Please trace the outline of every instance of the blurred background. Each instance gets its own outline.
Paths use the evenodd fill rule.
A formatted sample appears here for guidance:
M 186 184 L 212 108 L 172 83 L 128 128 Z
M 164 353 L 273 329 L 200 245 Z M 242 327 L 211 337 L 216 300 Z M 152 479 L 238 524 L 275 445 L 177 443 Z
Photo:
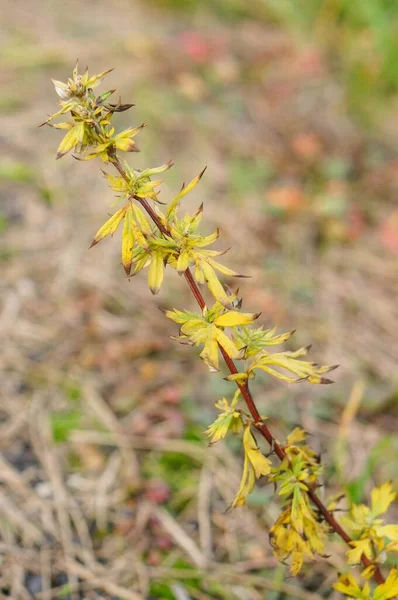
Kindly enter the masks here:
M 94 161 L 79 164 L 69 156 L 54 162 L 61 132 L 36 126 L 58 109 L 51 78 L 66 80 L 78 59 L 94 73 L 115 67 L 100 90 L 116 88 L 124 100 L 137 106 L 115 118 L 119 128 L 149 122 L 137 141 L 141 151 L 129 161 L 139 168 L 175 161 L 176 166 L 166 174 L 161 198 L 166 201 L 207 164 L 205 178 L 185 202 L 190 211 L 204 200 L 205 230 L 221 229 L 219 248 L 231 247 L 224 264 L 252 277 L 239 283 L 246 311 L 262 311 L 261 324 L 296 331 L 291 348 L 312 343 L 311 356 L 318 362 L 339 365 L 333 386 L 289 385 L 259 377 L 253 387 L 259 407 L 280 441 L 299 423 L 312 434 L 311 443 L 323 456 L 328 497 L 344 489 L 353 502 L 367 501 L 371 486 L 397 477 L 398 326 L 397 295 L 398 269 L 398 160 L 394 151 L 398 137 L 398 8 L 394 0 L 217 0 L 12 1 L 3 0 L 1 11 L 0 170 L 0 341 L 0 550 L 1 556 L 0 597 L 27 600 L 56 598 L 270 600 L 340 598 L 331 586 L 344 562 L 344 549 L 336 539 L 328 545 L 329 558 L 307 565 L 299 579 L 287 580 L 288 569 L 274 560 L 267 533 L 278 512 L 271 487 L 259 483 L 246 508 L 226 512 L 239 486 L 241 460 L 239 439 L 209 448 L 202 433 L 217 414 L 213 403 L 234 390 L 220 376 L 208 374 L 195 352 L 168 339 L 177 330 L 157 308 L 195 308 L 182 279 L 171 272 L 158 298 L 150 295 L 143 275 L 128 282 L 121 267 L 118 235 L 87 252 L 92 238 L 111 210 L 112 196 Z

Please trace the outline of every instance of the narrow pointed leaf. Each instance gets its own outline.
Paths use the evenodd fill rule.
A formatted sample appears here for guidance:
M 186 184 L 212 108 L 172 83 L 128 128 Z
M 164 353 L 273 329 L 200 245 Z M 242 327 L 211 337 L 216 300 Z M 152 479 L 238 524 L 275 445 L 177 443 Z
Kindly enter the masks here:
M 149 268 L 148 277 L 148 285 L 150 289 L 153 294 L 157 294 L 159 291 L 163 281 L 164 273 L 164 268 L 163 255 L 159 252 L 155 252 L 151 263 Z
M 188 252 L 181 252 L 178 258 L 177 265 L 177 270 L 179 273 L 183 273 L 190 265 L 191 260 L 190 255 Z
M 134 234 L 132 224 L 132 210 L 131 205 L 126 210 L 123 230 L 122 241 L 122 261 L 123 267 L 127 275 L 129 275 L 131 268 L 133 256 L 134 238 Z
M 208 258 L 207 261 L 212 267 L 226 276 L 233 277 L 240 277 L 244 278 L 247 276 L 244 276 L 231 269 L 212 259 L 213 258 Z
M 256 479 L 264 475 L 268 475 L 271 471 L 272 464 L 269 459 L 262 454 L 252 433 L 250 424 L 245 427 L 243 438 L 243 444 L 246 455 L 251 463 L 253 467 L 255 473 Z
M 109 235 L 111 235 L 115 232 L 124 216 L 128 206 L 124 206 L 116 212 L 98 231 L 95 236 L 91 244 L 90 248 L 97 244 L 104 238 Z
M 217 340 L 217 330 L 215 326 L 208 326 L 206 333 L 206 339 L 205 346 L 203 350 L 200 355 L 203 360 L 204 360 L 205 364 L 215 370 L 219 371 L 219 350 Z
M 86 82 L 87 87 L 93 88 L 100 84 L 103 78 L 108 74 L 114 70 L 113 68 L 102 72 L 102 73 L 93 76 Z
M 84 131 L 84 122 L 79 122 L 67 132 L 60 144 L 58 148 L 56 158 L 58 159 L 66 154 L 79 143 L 81 143 L 83 137 Z
M 214 322 L 217 326 L 224 327 L 232 327 L 249 324 L 253 322 L 259 317 L 261 313 L 242 313 L 234 311 L 229 311 L 216 318 Z
M 203 248 L 214 243 L 218 238 L 219 236 L 219 229 L 217 229 L 214 233 L 207 236 L 203 237 L 195 243 L 195 246 L 199 248 Z
M 133 213 L 135 221 L 136 221 L 143 233 L 147 234 L 151 234 L 152 230 L 147 218 L 142 210 L 134 203 L 133 206 Z
M 232 508 L 244 506 L 246 503 L 247 496 L 251 493 L 255 485 L 255 473 L 253 467 L 250 462 L 246 454 L 245 453 L 244 465 L 243 470 L 242 477 L 239 489 L 232 504 Z
M 224 332 L 217 328 L 217 341 L 227 353 L 230 358 L 234 359 L 238 359 L 242 358 L 241 351 L 237 349 L 236 345 L 226 336 Z
M 169 162 L 159 167 L 149 168 L 143 170 L 140 174 L 141 177 L 151 177 L 155 175 L 159 174 L 171 168 L 174 164 L 174 163 L 171 159 Z
M 183 197 L 189 193 L 198 183 L 202 177 L 206 169 L 206 166 L 202 172 L 191 181 L 187 186 L 183 186 L 179 193 L 175 197 L 171 202 L 168 208 L 167 213 L 167 217 L 171 216 L 178 206 Z
M 201 261 L 201 268 L 204 274 L 205 279 L 209 290 L 216 300 L 218 300 L 224 307 L 232 308 L 230 301 L 223 287 L 213 269 L 206 261 Z

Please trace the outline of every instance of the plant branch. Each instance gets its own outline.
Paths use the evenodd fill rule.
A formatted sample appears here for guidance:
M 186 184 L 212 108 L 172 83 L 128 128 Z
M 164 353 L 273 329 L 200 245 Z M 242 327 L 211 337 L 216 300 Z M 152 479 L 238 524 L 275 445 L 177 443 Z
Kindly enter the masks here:
M 286 457 L 284 449 L 276 440 L 266 425 L 262 420 L 255 403 L 247 382 L 244 383 L 236 382 L 254 422 L 255 427 L 267 441 L 272 449 L 281 461 Z M 332 512 L 329 511 L 317 495 L 314 487 L 308 490 L 308 496 L 334 532 L 338 534 L 348 546 L 352 542 L 351 538 L 335 519 Z M 189 267 L 184 271 L 184 276 L 198 304 L 202 310 L 206 307 L 206 303 Z M 146 199 L 135 196 L 134 198 L 139 202 L 159 229 L 164 235 L 168 235 L 168 228 L 160 220 L 158 216 Z M 116 154 L 115 150 L 111 150 L 109 154 L 112 163 L 126 181 L 128 181 L 126 173 Z M 220 350 L 226 364 L 231 374 L 236 374 L 238 371 L 233 361 L 221 345 L 219 345 Z M 379 568 L 376 564 L 373 577 L 377 584 L 383 584 L 385 580 Z M 365 568 L 374 564 L 362 553 L 361 560 Z

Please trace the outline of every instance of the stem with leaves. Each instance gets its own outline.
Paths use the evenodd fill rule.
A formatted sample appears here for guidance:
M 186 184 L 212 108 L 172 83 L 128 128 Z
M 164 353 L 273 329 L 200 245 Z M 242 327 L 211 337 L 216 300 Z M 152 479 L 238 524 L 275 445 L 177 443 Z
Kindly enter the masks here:
M 267 426 L 262 420 L 250 390 L 248 383 L 243 383 L 236 382 L 249 411 L 253 419 L 254 426 L 266 440 L 281 462 L 286 456 L 284 449 L 275 439 Z M 322 502 L 314 489 L 309 489 L 308 494 L 312 501 L 334 532 L 338 534 L 349 546 L 352 541 L 351 538 L 339 524 L 331 513 Z M 190 268 L 188 267 L 183 274 L 199 306 L 202 310 L 206 308 L 206 304 L 202 294 L 192 275 Z M 146 199 L 136 197 L 136 200 L 140 203 L 163 234 L 168 234 L 169 232 L 161 222 Z M 221 345 L 218 345 L 227 367 L 231 374 L 237 374 L 238 371 L 233 361 Z M 118 158 L 115 150 L 113 149 L 110 155 L 111 162 L 125 179 L 126 174 Z M 378 584 L 382 584 L 385 580 L 378 566 L 374 570 L 373 577 Z M 366 568 L 372 565 L 371 561 L 362 553 L 361 560 Z
M 317 494 L 321 469 L 319 458 L 306 443 L 306 433 L 298 427 L 288 436 L 285 445 L 275 439 L 258 410 L 249 387 L 249 379 L 253 378 L 258 370 L 288 382 L 322 384 L 333 383 L 323 375 L 335 366 L 321 366 L 301 359 L 308 353 L 309 347 L 294 351 L 270 352 L 268 347 L 283 344 L 294 332 L 276 334 L 276 329 L 267 330 L 250 327 L 260 314 L 240 312 L 241 302 L 235 293 L 230 293 L 219 280 L 217 272 L 233 278 L 240 275 L 214 259 L 225 252 L 206 249 L 218 238 L 219 230 L 208 236 L 202 236 L 196 232 L 201 220 L 203 205 L 192 215 L 178 216 L 178 209 L 183 197 L 197 185 L 204 171 L 196 177 L 175 196 L 164 213 L 157 206 L 157 187 L 162 181 L 153 181 L 152 177 L 170 168 L 172 163 L 138 172 L 119 158 L 118 152 L 137 152 L 133 139 L 143 127 L 129 128 L 116 135 L 110 122 L 115 112 L 122 112 L 133 106 L 129 104 L 108 104 L 107 100 L 113 91 L 105 92 L 96 98 L 93 91 L 107 72 L 89 78 L 87 70 L 80 76 L 77 66 L 67 83 L 54 81 L 62 109 L 50 117 L 45 123 L 67 132 L 58 149 L 57 159 L 74 149 L 79 160 L 88 160 L 97 157 L 115 167 L 120 177 L 103 172 L 112 188 L 124 203 L 96 234 L 92 246 L 115 232 L 123 220 L 122 249 L 122 263 L 128 278 L 148 267 L 148 285 L 154 295 L 161 288 L 166 267 L 174 269 L 184 277 L 200 309 L 200 313 L 179 310 L 165 311 L 165 315 L 180 325 L 180 336 L 175 338 L 196 346 L 203 346 L 200 356 L 211 371 L 219 371 L 219 351 L 230 373 L 226 378 L 236 384 L 237 390 L 231 403 L 224 399 L 215 405 L 222 411 L 206 432 L 213 443 L 231 433 L 243 432 L 242 441 L 245 458 L 240 488 L 231 507 L 243 506 L 258 477 L 266 476 L 279 488 L 283 511 L 269 532 L 275 554 L 282 561 L 291 557 L 291 572 L 294 576 L 300 571 L 305 557 L 325 556 L 324 541 L 327 530 L 335 533 L 351 548 L 346 552 L 348 566 L 363 562 L 362 577 L 373 578 L 378 585 L 372 592 L 366 582 L 362 589 L 351 574 L 340 575 L 335 587 L 349 597 L 364 600 L 390 600 L 398 591 L 398 570 L 393 568 L 385 581 L 379 566 L 389 552 L 398 550 L 398 525 L 385 525 L 380 515 L 386 512 L 395 495 L 389 482 L 371 491 L 371 507 L 352 504 L 345 528 L 335 519 L 336 502 L 326 506 Z M 276 467 L 261 452 L 251 431 L 256 431 L 263 436 L 280 462 Z M 216 302 L 211 306 L 207 306 L 199 285 L 206 285 Z M 53 118 L 69 112 L 73 121 L 52 125 Z M 247 370 L 239 372 L 235 360 L 246 359 Z M 246 411 L 236 407 L 240 397 L 245 401 Z

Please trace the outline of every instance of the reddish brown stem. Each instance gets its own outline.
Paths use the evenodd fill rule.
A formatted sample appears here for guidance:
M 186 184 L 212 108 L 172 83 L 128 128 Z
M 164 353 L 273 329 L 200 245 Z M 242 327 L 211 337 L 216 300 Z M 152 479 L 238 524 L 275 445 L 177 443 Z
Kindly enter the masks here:
M 285 452 L 283 448 L 275 439 L 265 423 L 261 421 L 261 416 L 258 411 L 251 393 L 247 382 L 243 384 L 236 382 L 239 388 L 254 422 L 254 426 L 264 437 L 280 460 L 284 460 Z M 329 511 L 319 498 L 314 489 L 309 489 L 308 494 L 313 503 L 334 532 L 337 533 L 349 546 L 352 541 L 350 537 L 334 518 L 333 513 Z M 206 303 L 196 282 L 189 268 L 184 273 L 185 278 L 198 304 L 202 310 L 206 307 Z M 161 221 L 156 213 L 146 199 L 143 199 L 136 196 L 135 198 L 142 206 L 162 233 L 166 236 L 169 232 L 168 229 Z M 233 361 L 221 345 L 219 347 L 225 362 L 231 374 L 236 374 L 238 371 Z M 121 175 L 126 179 L 126 174 L 116 155 L 114 153 L 111 158 L 113 163 Z M 382 584 L 385 580 L 378 566 L 376 565 L 373 577 L 377 584 Z M 365 567 L 371 566 L 373 564 L 363 553 L 361 560 Z
M 282 446 L 278 444 L 268 428 L 262 421 L 247 383 L 243 384 L 236 382 L 246 403 L 248 409 L 254 421 L 254 425 L 267 441 L 278 457 L 281 461 L 285 456 L 285 452 Z M 319 498 L 314 490 L 309 489 L 308 494 L 313 503 L 333 530 L 349 545 L 352 540 L 349 536 L 336 520 L 333 515 L 325 506 Z M 198 303 L 202 310 L 206 305 L 203 297 L 195 281 L 189 267 L 184 274 L 190 288 Z M 233 361 L 221 345 L 219 347 L 225 362 L 231 374 L 236 374 L 238 371 Z M 374 573 L 374 580 L 379 584 L 384 583 L 384 578 L 377 566 Z M 365 567 L 369 567 L 372 563 L 365 555 L 361 555 L 361 560 Z
M 202 310 L 206 307 L 206 305 L 203 297 L 195 281 L 189 268 L 184 272 L 184 274 L 185 278 L 197 302 Z
M 165 235 L 169 233 L 168 229 L 163 225 L 158 216 L 146 199 L 141 198 L 137 196 L 133 196 L 143 207 L 149 215 L 161 232 Z

